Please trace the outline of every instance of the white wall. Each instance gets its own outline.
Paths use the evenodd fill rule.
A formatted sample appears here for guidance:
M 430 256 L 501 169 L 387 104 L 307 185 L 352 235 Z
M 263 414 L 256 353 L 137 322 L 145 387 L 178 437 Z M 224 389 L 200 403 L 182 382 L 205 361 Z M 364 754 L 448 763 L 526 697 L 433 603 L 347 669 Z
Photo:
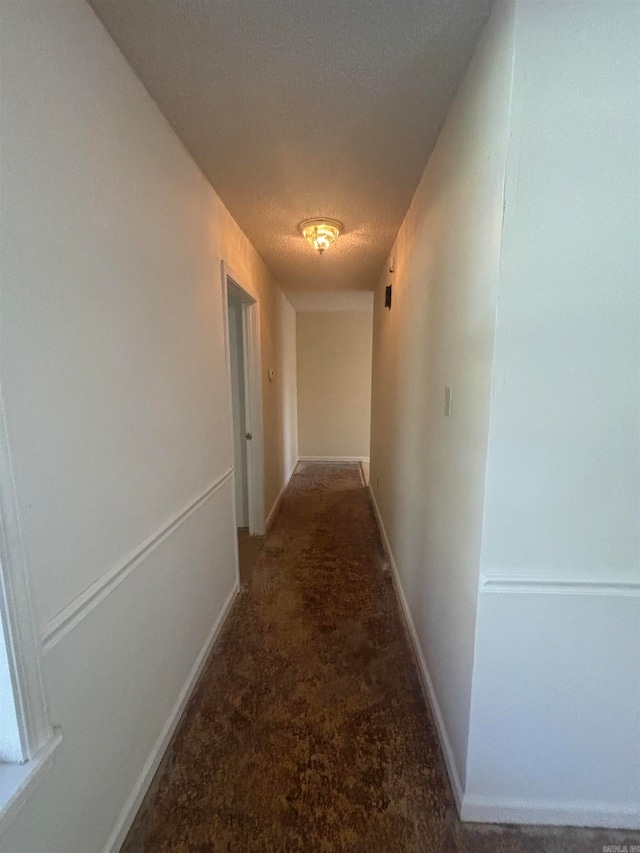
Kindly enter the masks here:
M 103 849 L 134 805 L 157 748 L 235 586 L 230 399 L 224 355 L 220 267 L 222 257 L 260 297 L 264 365 L 295 347 L 292 309 L 233 220 L 183 148 L 86 3 L 81 1 L 36 2 L 2 4 L 1 228 L 2 312 L 2 384 L 25 554 L 44 647 L 43 674 L 52 722 L 62 727 L 63 740 L 45 777 L 1 836 L 2 853 L 87 853 Z M 264 388 L 266 508 L 270 508 L 284 481 L 284 470 L 296 451 L 291 424 L 295 382 L 290 369 Z
M 267 281 L 261 289 L 253 288 L 260 298 L 263 383 L 263 407 L 265 455 L 265 504 L 267 518 L 278 497 L 283 486 L 287 481 L 297 460 L 296 345 L 296 324 L 295 311 L 279 288 L 271 286 Z M 269 381 L 266 374 L 269 369 L 274 369 L 273 379 Z M 248 274 L 256 281 L 255 270 L 249 269 Z M 244 282 L 249 279 L 242 274 L 239 281 Z M 260 261 L 260 269 L 265 269 Z
M 371 467 L 371 482 L 433 686 L 433 699 L 439 709 L 443 739 L 456 795 L 460 798 L 465 776 L 480 552 L 496 298 L 497 294 L 513 44 L 512 9 L 498 4 L 489 22 L 472 63 L 460 86 L 391 254 L 396 258 L 396 273 L 382 275 L 375 295 Z M 444 417 L 444 387 L 453 387 L 453 417 Z M 392 310 L 384 309 L 384 285 L 393 282 Z
M 280 316 L 282 325 L 280 334 L 281 348 L 277 372 L 277 377 L 282 389 L 282 405 L 281 410 L 283 414 L 282 431 L 284 450 L 280 475 L 282 482 L 286 484 L 294 469 L 298 459 L 297 377 L 296 331 L 297 323 L 296 313 L 286 299 L 282 297 L 282 309 Z
M 463 818 L 473 820 L 566 823 L 629 827 L 640 826 L 640 458 L 640 339 L 638 274 L 640 269 L 640 54 L 640 7 L 637 3 L 524 1 L 497 5 L 448 116 L 393 251 L 397 263 L 392 311 L 381 308 L 382 290 L 391 277 L 381 278 L 375 304 L 371 481 L 424 662 L 450 772 Z M 453 417 L 443 417 L 443 386 L 453 386 Z
M 536 2 L 517 5 L 512 131 L 508 162 L 501 282 L 497 327 L 482 560 L 485 582 L 480 595 L 469 766 L 468 815 L 532 819 L 615 825 L 640 824 L 640 343 L 639 289 L 640 259 L 640 6 L 634 2 Z
M 368 458 L 370 441 L 372 332 L 372 311 L 313 311 L 297 313 L 297 377 L 299 452 L 301 457 L 338 458 Z
M 296 312 L 319 312 L 323 311 L 336 312 L 342 311 L 373 312 L 373 291 L 343 290 L 338 291 L 326 290 L 320 291 L 300 290 L 288 292 L 288 299 Z

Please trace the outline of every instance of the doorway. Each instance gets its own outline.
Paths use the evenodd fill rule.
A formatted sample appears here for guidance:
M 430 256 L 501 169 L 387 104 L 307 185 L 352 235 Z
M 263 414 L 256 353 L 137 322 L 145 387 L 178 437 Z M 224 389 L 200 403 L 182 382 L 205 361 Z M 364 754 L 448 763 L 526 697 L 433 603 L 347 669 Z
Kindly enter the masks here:
M 264 484 L 262 418 L 262 398 L 259 311 L 258 298 L 222 263 L 223 303 L 226 309 L 226 335 L 227 361 L 231 402 L 234 485 L 235 523 L 238 532 L 239 578 L 241 582 L 246 582 L 250 566 L 257 558 L 265 528 L 264 509 Z
M 236 523 L 238 528 L 249 528 L 249 490 L 247 464 L 247 442 L 252 439 L 247 422 L 245 367 L 246 360 L 245 353 L 243 321 L 243 302 L 235 286 L 229 282 L 228 289 L 228 321 L 233 425 L 234 471 Z

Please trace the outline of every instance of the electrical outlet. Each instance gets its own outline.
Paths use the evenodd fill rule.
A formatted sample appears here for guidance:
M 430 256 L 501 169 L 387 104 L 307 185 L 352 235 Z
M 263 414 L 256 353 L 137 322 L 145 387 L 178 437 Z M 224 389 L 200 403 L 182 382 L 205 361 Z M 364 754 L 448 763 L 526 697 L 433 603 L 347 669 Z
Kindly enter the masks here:
M 444 393 L 444 412 L 445 416 L 450 417 L 452 413 L 452 390 L 451 386 L 445 386 Z

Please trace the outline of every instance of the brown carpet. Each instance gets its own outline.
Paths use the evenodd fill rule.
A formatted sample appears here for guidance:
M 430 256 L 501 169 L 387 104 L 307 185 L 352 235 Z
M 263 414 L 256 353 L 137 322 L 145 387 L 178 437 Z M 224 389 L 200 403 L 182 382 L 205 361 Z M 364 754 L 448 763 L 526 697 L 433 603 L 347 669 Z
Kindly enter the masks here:
M 239 597 L 123 848 L 126 853 L 171 851 L 175 853 L 294 853 L 334 853 L 450 852 L 599 853 L 605 844 L 640 843 L 640 834 L 566 829 L 484 827 L 459 824 L 448 785 L 434 726 L 428 711 L 359 466 L 315 464 L 300 464 L 244 593 Z
M 250 536 L 248 528 L 238 528 L 238 535 L 239 574 L 240 578 L 240 582 L 243 586 L 248 585 L 255 569 L 257 567 L 259 556 L 264 544 L 264 537 L 260 536 Z

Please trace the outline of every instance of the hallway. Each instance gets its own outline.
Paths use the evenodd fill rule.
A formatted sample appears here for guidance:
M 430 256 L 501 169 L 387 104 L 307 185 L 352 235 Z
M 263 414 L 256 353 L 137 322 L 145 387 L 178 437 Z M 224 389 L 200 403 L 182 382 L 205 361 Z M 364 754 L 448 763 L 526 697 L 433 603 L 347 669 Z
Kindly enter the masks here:
M 301 0 L 0 0 L 0 776 L 0 853 L 330 853 L 585 853 L 640 847 L 640 227 L 640 0 Z
M 427 709 L 359 464 L 299 463 L 251 578 L 234 607 L 122 851 L 188 853 L 314 851 L 473 853 L 601 850 L 604 844 L 632 843 L 633 833 L 465 826 L 457 818 L 433 724 Z

